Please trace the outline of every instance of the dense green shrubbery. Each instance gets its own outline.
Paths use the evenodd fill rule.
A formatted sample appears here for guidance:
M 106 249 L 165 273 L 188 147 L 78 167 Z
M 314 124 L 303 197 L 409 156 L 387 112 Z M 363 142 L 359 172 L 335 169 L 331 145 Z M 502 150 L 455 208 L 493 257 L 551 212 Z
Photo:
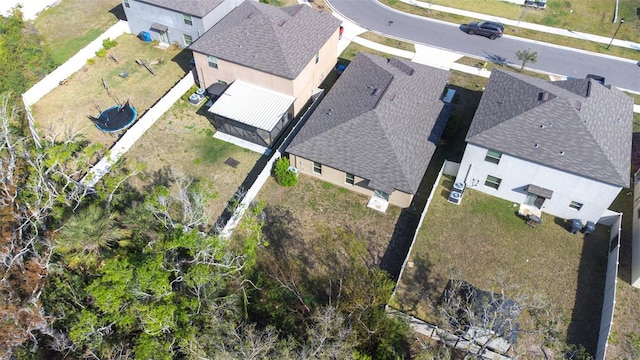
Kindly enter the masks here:
M 286 157 L 282 157 L 276 161 L 274 167 L 274 174 L 278 183 L 283 186 L 287 186 L 287 187 L 296 185 L 298 181 L 297 173 L 289 169 L 290 165 L 290 160 Z
M 0 16 L 0 75 L 0 93 L 8 92 L 17 97 L 56 67 L 50 56 L 42 47 L 42 38 L 30 23 L 23 21 L 22 14 L 18 9 L 14 9 L 12 14 L 7 17 Z

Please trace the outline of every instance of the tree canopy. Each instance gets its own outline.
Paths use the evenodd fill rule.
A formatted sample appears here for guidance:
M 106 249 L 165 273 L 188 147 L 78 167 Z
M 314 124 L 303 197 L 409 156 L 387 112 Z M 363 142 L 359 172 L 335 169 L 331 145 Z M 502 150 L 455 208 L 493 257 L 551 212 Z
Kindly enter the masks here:
M 41 37 L 32 24 L 24 21 L 20 8 L 14 8 L 11 15 L 7 17 L 0 16 L 0 68 L 2 72 L 0 79 L 0 93 L 10 92 L 16 96 L 22 94 L 32 85 L 49 72 L 54 69 L 55 65 L 48 53 L 43 49 Z

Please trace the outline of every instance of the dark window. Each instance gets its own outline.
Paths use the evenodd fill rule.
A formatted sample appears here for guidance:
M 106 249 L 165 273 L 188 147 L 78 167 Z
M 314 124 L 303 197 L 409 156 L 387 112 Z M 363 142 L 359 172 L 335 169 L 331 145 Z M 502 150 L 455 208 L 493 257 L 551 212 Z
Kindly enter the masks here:
M 321 174 L 322 174 L 322 165 L 319 163 L 314 161 L 313 168 L 314 173 Z
M 215 56 L 209 56 L 207 57 L 208 61 L 208 65 L 213 68 L 218 68 L 217 59 Z
M 485 161 L 490 162 L 495 164 L 499 164 L 502 154 L 502 153 L 496 151 L 490 150 L 488 150 L 485 159 Z
M 183 19 L 185 24 L 188 25 L 193 25 L 192 19 L 191 15 L 185 14 L 183 14 Z
M 346 173 L 345 182 L 350 185 L 354 185 L 355 181 L 355 177 L 354 174 Z
M 191 44 L 192 42 L 193 41 L 191 36 L 186 34 L 183 34 L 184 40 L 184 41 L 187 46 Z
M 488 175 L 486 180 L 485 182 L 485 186 L 493 188 L 497 190 L 498 190 L 501 183 L 502 179 L 489 175 Z
M 569 205 L 570 208 L 580 211 L 583 206 L 583 204 L 575 201 L 571 201 L 571 203 Z

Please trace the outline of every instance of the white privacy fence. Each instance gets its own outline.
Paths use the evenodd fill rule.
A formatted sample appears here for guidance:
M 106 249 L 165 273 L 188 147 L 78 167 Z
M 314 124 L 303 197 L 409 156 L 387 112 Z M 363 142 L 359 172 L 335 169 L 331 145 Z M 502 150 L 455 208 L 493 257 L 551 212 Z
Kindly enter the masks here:
M 631 285 L 637 288 L 640 288 L 640 215 L 640 169 L 634 175 L 634 188 L 633 192 L 634 200 L 633 204 L 632 231 L 632 248 L 631 250 L 632 254 Z
M 620 212 L 611 227 L 609 243 L 609 248 L 604 295 L 603 302 L 596 354 L 596 360 L 602 360 L 606 359 L 606 353 L 609 337 L 613 323 L 613 319 L 615 307 L 616 290 L 620 249 L 620 235 L 621 229 L 622 215 Z
M 403 313 L 397 310 L 387 306 L 386 310 L 391 315 L 406 318 L 409 322 L 410 326 L 413 330 L 434 340 L 443 342 L 448 346 L 462 351 L 466 351 L 478 355 L 481 359 L 498 360 L 506 360 L 510 358 L 479 345 L 475 342 L 465 339 L 437 326 Z M 394 296 L 397 290 L 399 282 L 407 265 L 409 257 L 412 251 L 420 229 L 425 218 L 432 200 L 440 183 L 440 180 L 443 174 L 453 176 L 457 174 L 460 164 L 445 160 L 439 172 L 423 210 L 406 257 L 404 261 L 394 289 L 392 297 Z
M 440 182 L 441 177 L 443 173 L 447 175 L 455 175 L 460 165 L 459 163 L 450 162 L 446 160 L 445 161 L 441 168 L 433 185 L 423 211 L 420 218 L 413 237 L 411 244 L 408 250 L 407 254 L 403 263 L 393 292 L 392 297 L 394 296 L 397 290 L 398 285 L 406 267 L 409 257 L 412 251 L 420 229 L 429 208 L 431 202 L 436 191 L 435 191 Z
M 238 205 L 233 209 L 231 217 L 226 223 L 220 233 L 221 237 L 228 238 L 231 236 L 234 229 L 239 223 L 243 215 L 255 198 L 260 190 L 271 174 L 271 170 L 275 161 L 281 157 L 282 153 L 299 130 L 310 116 L 321 101 L 325 93 L 321 93 L 313 101 L 310 107 L 302 116 L 298 122 L 284 140 L 277 150 L 272 153 L 270 158 L 254 182 L 240 201 Z
M 121 20 L 110 28 L 104 33 L 48 75 L 22 94 L 22 98 L 28 120 L 30 131 L 37 147 L 41 147 L 39 136 L 35 127 L 35 122 L 31 110 L 31 106 L 59 85 L 62 81 L 66 79 L 82 68 L 86 64 L 87 60 L 93 58 L 95 54 L 102 46 L 103 39 L 112 38 L 116 38 L 129 31 L 127 22 Z
M 100 160 L 83 178 L 81 182 L 85 185 L 92 187 L 110 170 L 112 165 L 116 163 L 135 143 L 175 102 L 195 84 L 193 75 L 189 72 L 155 104 L 149 109 L 143 115 L 134 125 L 127 129 L 125 133 Z
M 83 67 L 89 59 L 95 57 L 95 53 L 102 48 L 103 40 L 108 38 L 115 39 L 124 33 L 128 33 L 129 29 L 127 22 L 121 20 L 114 25 L 96 39 L 82 49 L 63 64 L 61 65 L 32 87 L 22 95 L 25 105 L 31 106 L 59 85 L 61 81 L 65 80 Z

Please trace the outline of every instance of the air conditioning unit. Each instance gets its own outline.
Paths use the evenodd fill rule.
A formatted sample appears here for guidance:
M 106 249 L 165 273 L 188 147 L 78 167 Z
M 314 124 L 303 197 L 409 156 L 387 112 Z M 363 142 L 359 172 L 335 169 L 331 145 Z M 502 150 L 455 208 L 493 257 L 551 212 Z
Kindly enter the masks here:
M 455 182 L 453 185 L 453 189 L 459 191 L 459 192 L 463 192 L 465 188 L 465 183 L 461 182 Z
M 462 198 L 465 186 L 465 184 L 460 182 L 456 182 L 455 184 L 454 182 L 453 188 L 448 198 L 448 202 L 458 205 L 459 205 Z

